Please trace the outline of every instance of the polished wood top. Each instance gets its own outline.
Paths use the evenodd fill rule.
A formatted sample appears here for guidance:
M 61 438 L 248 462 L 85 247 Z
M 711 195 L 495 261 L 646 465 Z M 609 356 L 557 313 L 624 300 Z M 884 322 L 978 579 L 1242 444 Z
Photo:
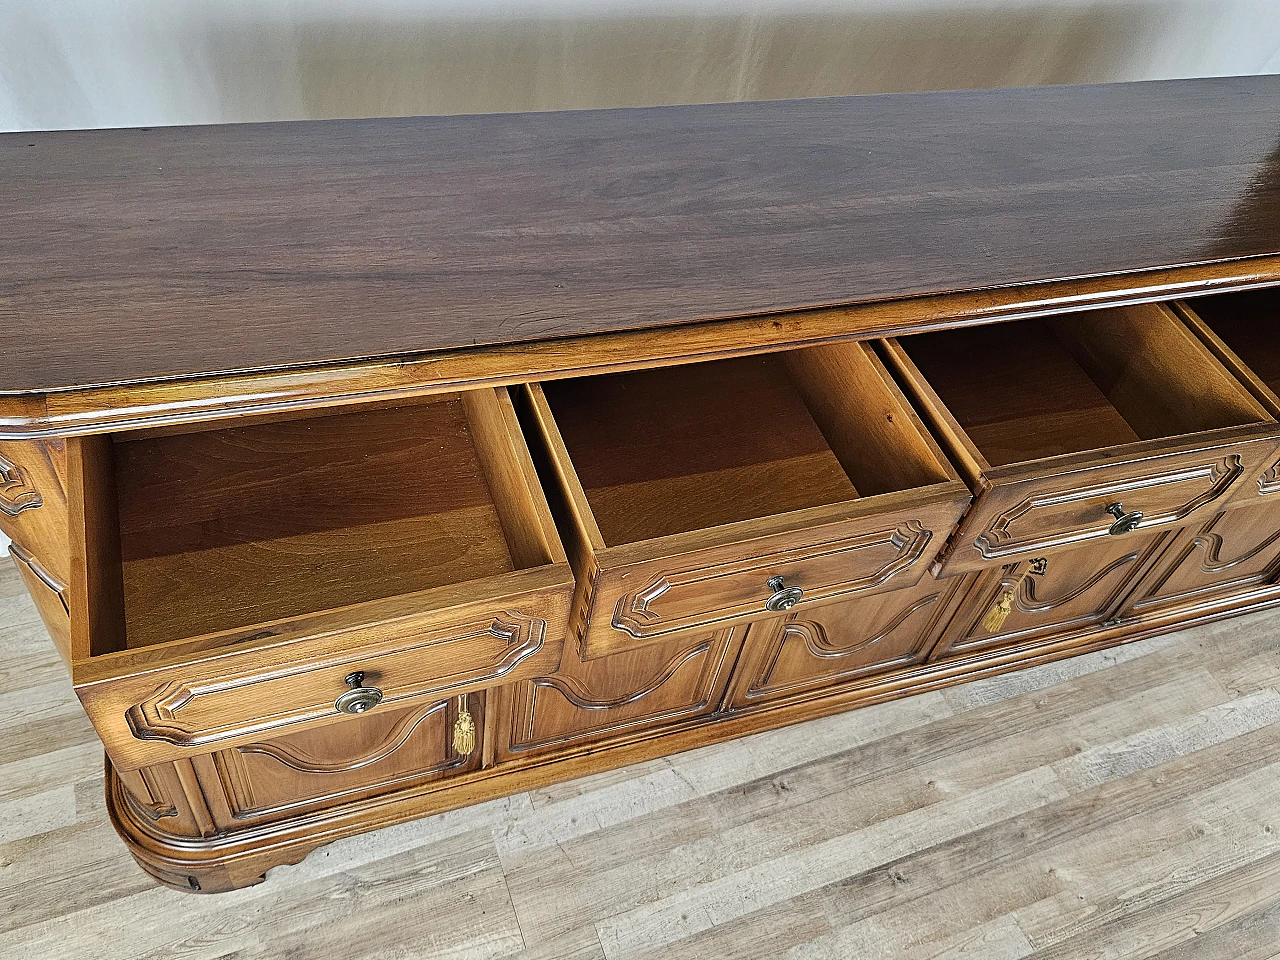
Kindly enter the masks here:
M 0 137 L 0 326 L 0 391 L 11 393 L 272 368 L 560 337 L 1280 253 L 1280 77 L 1263 77 L 575 112 L 11 134 Z

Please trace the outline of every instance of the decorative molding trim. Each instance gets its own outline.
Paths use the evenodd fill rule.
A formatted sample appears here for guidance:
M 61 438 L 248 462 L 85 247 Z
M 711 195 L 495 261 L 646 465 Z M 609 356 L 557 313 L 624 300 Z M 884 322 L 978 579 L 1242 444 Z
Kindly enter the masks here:
M 536 687 L 553 688 L 577 708 L 585 710 L 601 710 L 616 709 L 644 699 L 668 682 L 683 665 L 692 658 L 707 653 L 712 646 L 709 640 L 677 655 L 669 661 L 655 679 L 635 692 L 611 699 L 594 698 L 577 677 L 553 676 L 533 679 L 529 682 Z
M 1036 595 L 1035 579 L 1031 578 L 1021 579 L 1016 598 L 1016 605 L 1021 612 L 1031 615 L 1046 613 L 1074 601 L 1087 593 L 1117 570 L 1139 559 L 1139 553 L 1133 551 L 1115 560 L 1091 576 L 1078 586 L 1059 597 L 1049 600 L 1040 600 Z
M 807 561 L 826 560 L 842 554 L 854 555 L 861 550 L 889 547 L 893 552 L 891 558 L 860 574 L 851 556 L 848 564 L 849 578 L 835 583 L 807 585 L 801 605 L 820 600 L 824 601 L 874 588 L 914 565 L 924 553 L 934 534 L 918 521 L 910 520 L 898 526 L 825 541 L 802 548 L 776 551 L 722 563 L 712 563 L 656 575 L 640 588 L 619 598 L 610 625 L 637 639 L 649 639 L 692 627 L 709 627 L 734 618 L 764 613 L 764 601 L 768 598 L 761 591 L 769 572 L 784 564 L 790 567 Z M 682 592 L 707 590 L 708 581 L 749 575 L 759 580 L 758 594 L 715 610 L 700 610 L 694 613 L 666 613 L 653 609 L 656 602 L 678 590 Z
M 1258 485 L 1260 494 L 1267 495 L 1280 492 L 1280 460 L 1261 474 L 1258 480 Z
M 381 741 L 370 750 L 353 758 L 340 760 L 325 759 L 288 746 L 273 742 L 254 743 L 234 748 L 241 754 L 259 754 L 268 756 L 289 768 L 308 774 L 330 774 L 354 771 L 388 758 L 406 743 L 420 724 L 435 713 L 447 710 L 450 701 L 444 700 L 408 715 L 395 725 Z
M 824 627 L 816 621 L 795 621 L 784 626 L 784 634 L 794 634 L 802 637 L 810 654 L 819 658 L 840 658 L 861 652 L 885 640 L 901 627 L 910 617 L 923 608 L 938 601 L 941 595 L 936 593 L 919 600 L 902 611 L 889 622 L 880 632 L 849 647 L 839 647 L 831 643 Z
M 999 559 L 1027 551 L 1054 548 L 1107 536 L 1112 519 L 1099 507 L 1097 521 L 1085 527 L 1044 532 L 1042 527 L 1030 534 L 1019 536 L 1014 525 L 1037 510 L 1092 500 L 1123 500 L 1136 491 L 1199 480 L 1208 481 L 1208 487 L 1192 498 L 1172 508 L 1148 514 L 1137 529 L 1179 521 L 1201 507 L 1221 497 L 1244 471 L 1240 454 L 1231 454 L 1218 460 L 1104 483 L 1033 493 L 996 516 L 986 530 L 972 541 L 975 548 L 985 559 Z M 1058 479 L 1067 480 L 1072 476 L 1068 474 Z
M 43 505 L 43 498 L 32 484 L 26 470 L 17 464 L 0 455 L 0 512 L 12 517 L 16 517 L 25 510 L 36 509 Z
M 406 700 L 442 696 L 464 684 L 501 679 L 544 646 L 546 621 L 508 610 L 496 616 L 439 630 L 402 642 L 398 646 L 351 650 L 345 659 L 297 665 L 282 673 L 278 668 L 248 675 L 238 674 L 197 681 L 179 679 L 160 686 L 150 697 L 126 710 L 126 720 L 136 739 L 163 741 L 183 747 L 204 746 L 234 737 L 278 731 L 304 722 L 338 716 L 332 701 L 279 704 L 275 712 L 263 711 L 241 719 L 230 718 L 215 725 L 184 724 L 182 711 L 201 698 L 215 698 L 233 691 L 238 696 L 252 685 L 320 672 L 338 674 L 348 665 L 385 662 L 389 657 L 411 654 L 416 658 L 404 670 L 412 674 L 408 679 L 384 684 L 386 707 Z M 499 659 L 475 665 L 445 676 L 432 672 L 432 654 L 442 645 L 488 635 L 504 642 Z

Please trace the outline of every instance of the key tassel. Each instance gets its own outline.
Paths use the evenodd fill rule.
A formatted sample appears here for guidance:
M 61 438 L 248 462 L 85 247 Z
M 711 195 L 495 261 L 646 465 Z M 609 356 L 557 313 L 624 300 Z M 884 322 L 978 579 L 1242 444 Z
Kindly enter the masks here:
M 453 747 L 456 754 L 467 757 L 474 750 L 476 741 L 474 720 L 467 708 L 465 696 L 458 696 L 457 716 L 453 730 Z
M 1013 610 L 1017 593 L 1023 582 L 1034 576 L 1043 576 L 1047 570 L 1047 559 L 1039 558 L 1031 561 L 1024 572 L 1014 584 L 1006 585 L 997 601 L 988 611 L 982 621 L 982 628 L 989 633 L 995 633 L 1000 630 Z

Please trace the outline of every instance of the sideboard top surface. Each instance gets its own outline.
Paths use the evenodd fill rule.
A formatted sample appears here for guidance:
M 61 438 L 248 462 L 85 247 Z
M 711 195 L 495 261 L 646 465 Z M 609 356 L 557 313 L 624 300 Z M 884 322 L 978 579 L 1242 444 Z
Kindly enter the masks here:
M 1280 254 L 1280 76 L 568 112 L 5 134 L 0 140 L 0 395 L 14 397 L 401 357 L 943 294 L 1240 262 Z M 1280 276 L 1270 264 L 1252 282 Z

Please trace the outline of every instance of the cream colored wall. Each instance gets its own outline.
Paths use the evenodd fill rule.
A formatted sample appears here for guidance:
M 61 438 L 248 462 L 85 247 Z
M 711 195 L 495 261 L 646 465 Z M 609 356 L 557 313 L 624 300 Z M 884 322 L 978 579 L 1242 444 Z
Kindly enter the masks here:
M 1280 72 L 1280 0 L 849 0 L 749 2 L 551 0 L 221 0 L 158 2 L 154 0 L 0 0 L 0 130 L 193 123 L 320 117 L 534 110 L 848 94 L 908 90 Z
M 0 0 L 0 130 L 166 124 L 289 118 L 569 108 L 1280 71 L 1280 0 L 815 0 L 711 2 L 688 0 L 325 0 L 316 3 L 285 0 L 116 0 Z

